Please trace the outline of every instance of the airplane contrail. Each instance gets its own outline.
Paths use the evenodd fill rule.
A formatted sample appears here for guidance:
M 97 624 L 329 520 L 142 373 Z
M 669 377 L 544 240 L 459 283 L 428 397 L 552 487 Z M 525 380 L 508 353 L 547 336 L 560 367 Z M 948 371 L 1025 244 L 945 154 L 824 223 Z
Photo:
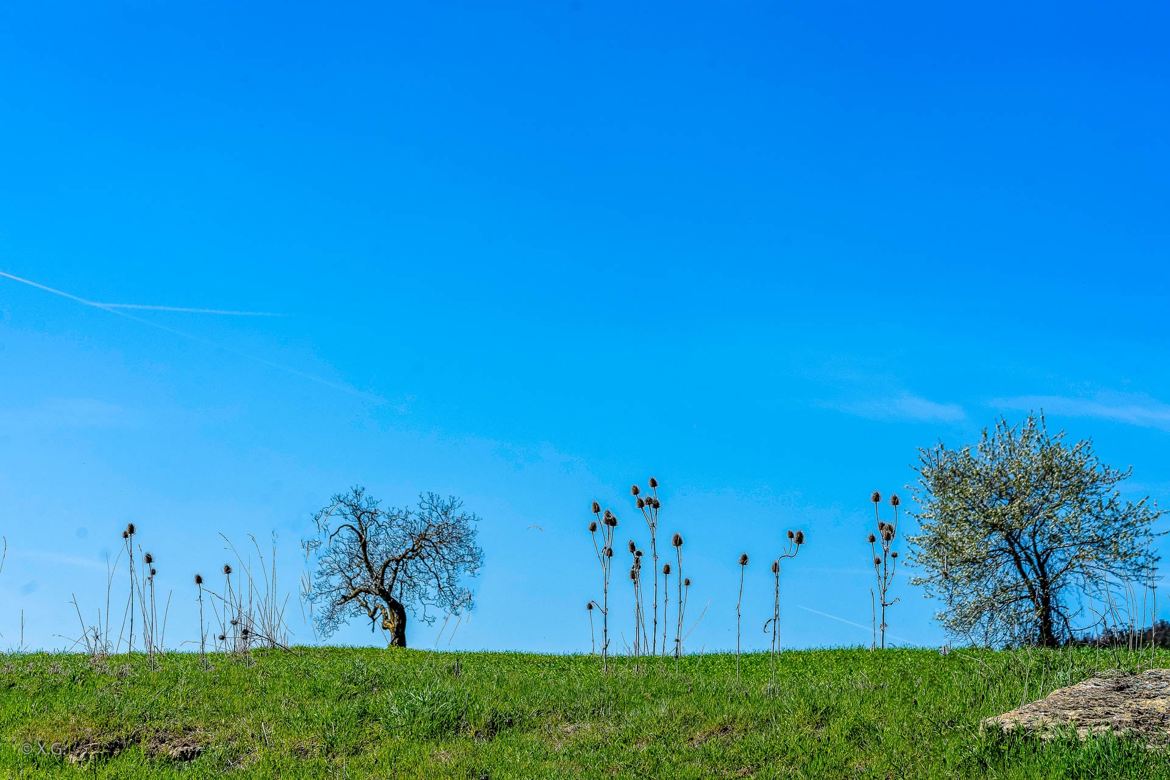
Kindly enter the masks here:
M 803 610 L 868 632 L 872 632 L 872 626 L 868 626 L 834 615 L 804 606 L 797 604 L 796 607 Z M 912 644 L 910 640 L 893 634 L 887 631 L 886 636 L 901 642 Z
M 139 310 L 178 313 L 200 314 L 224 316 L 249 317 L 280 317 L 285 316 L 278 313 L 258 311 L 230 310 L 207 308 L 169 306 L 163 305 L 134 304 L 91 302 L 95 306 L 106 309 Z
M 89 300 L 68 292 L 48 286 L 32 280 L 14 275 L 0 270 L 0 277 L 14 281 L 89 307 L 100 309 L 109 313 L 176 336 L 187 339 L 307 380 L 352 395 L 380 403 L 386 401 L 382 397 L 361 391 L 347 385 L 331 381 L 303 371 L 237 350 L 206 338 L 141 318 L 119 308 L 117 304 L 106 304 Z

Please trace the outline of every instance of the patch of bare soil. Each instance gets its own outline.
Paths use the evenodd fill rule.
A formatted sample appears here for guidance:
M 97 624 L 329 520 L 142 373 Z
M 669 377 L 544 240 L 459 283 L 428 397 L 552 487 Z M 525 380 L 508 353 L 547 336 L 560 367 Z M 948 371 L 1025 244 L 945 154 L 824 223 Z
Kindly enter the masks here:
M 74 764 L 86 764 L 91 761 L 112 758 L 135 744 L 141 744 L 145 753 L 152 758 L 178 762 L 192 761 L 199 756 L 203 750 L 199 734 L 193 730 L 173 731 L 160 730 L 147 735 L 133 734 L 127 737 L 102 738 L 94 737 L 77 740 L 71 744 L 66 754 L 67 760 Z
M 1073 728 L 1080 738 L 1110 732 L 1134 737 L 1154 746 L 1170 746 L 1170 669 L 1153 669 L 1140 674 L 1102 674 L 1072 686 L 1056 690 L 1044 698 L 1003 714 L 982 721 L 985 726 L 996 727 L 1006 732 L 1024 731 L 1046 739 Z

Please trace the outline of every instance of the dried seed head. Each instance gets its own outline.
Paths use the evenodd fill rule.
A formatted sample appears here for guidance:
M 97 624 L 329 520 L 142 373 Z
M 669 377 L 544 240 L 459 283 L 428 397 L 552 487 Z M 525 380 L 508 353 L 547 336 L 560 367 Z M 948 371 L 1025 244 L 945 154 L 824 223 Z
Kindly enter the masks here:
M 739 559 L 739 565 L 746 566 L 749 560 L 747 553 L 742 553 Z
M 802 530 L 798 530 L 795 535 L 794 541 L 797 546 L 803 545 L 805 540 L 804 533 Z
M 197 586 L 201 586 L 203 583 L 203 579 L 201 575 L 197 573 L 194 577 L 194 581 Z
M 628 548 L 630 553 L 635 553 L 636 549 L 635 541 L 631 540 L 628 543 Z
M 604 555 L 607 557 L 613 557 L 613 552 L 612 547 L 608 546 L 604 548 Z
M 587 607 L 586 607 L 588 611 L 592 611 L 594 608 L 594 603 L 591 601 L 587 603 Z
M 637 569 L 632 567 L 630 571 L 630 577 L 631 581 L 636 581 L 637 579 Z
M 595 500 L 592 504 L 591 509 L 594 514 L 600 513 L 601 509 L 599 503 Z
M 151 553 L 147 552 L 144 556 L 143 560 L 145 564 L 149 566 L 149 565 L 153 563 L 153 557 Z
M 788 530 L 786 534 L 788 539 L 791 540 L 793 539 L 795 534 L 792 530 Z
M 132 537 L 136 532 L 136 527 L 134 523 L 128 523 L 126 530 L 126 537 Z
M 891 541 L 893 538 L 893 531 L 888 527 L 882 531 L 882 537 L 884 541 Z
M 129 535 L 128 531 L 124 530 L 123 530 L 122 534 L 122 538 L 125 540 L 129 539 Z
M 588 527 L 590 533 L 596 533 L 598 526 L 596 521 L 591 521 Z
M 634 551 L 634 554 L 637 559 L 641 559 L 643 555 L 643 551 L 639 549 Z
M 669 576 L 671 572 L 671 567 L 669 563 L 664 563 L 662 571 L 664 575 Z
M 652 489 L 656 489 L 658 486 L 658 481 L 654 477 L 650 477 L 648 481 L 649 487 Z
M 672 537 L 672 546 L 677 548 L 682 546 L 683 540 L 679 533 L 675 533 Z
M 232 572 L 232 568 L 230 564 L 225 564 L 223 567 L 223 573 L 226 575 L 230 575 Z
M 157 574 L 157 570 L 156 569 L 152 567 L 150 570 L 150 576 L 153 577 Z
M 874 557 L 874 562 L 875 566 L 880 566 L 882 560 L 878 557 Z
M 234 618 L 230 621 L 231 626 L 236 626 L 239 624 L 239 620 Z
M 636 497 L 639 495 L 640 491 L 639 487 L 636 484 L 631 486 L 631 494 Z
M 651 499 L 651 505 L 655 510 L 660 509 L 661 503 L 658 498 L 655 497 Z
M 684 577 L 684 587 L 690 587 L 692 583 L 690 578 L 686 577 L 685 579 Z
M 897 551 L 893 551 L 891 554 L 891 556 L 893 559 L 897 559 L 898 557 L 898 553 Z
M 891 496 L 890 501 L 891 506 L 896 507 L 900 506 L 900 499 L 896 494 Z
M 639 510 L 645 508 L 646 504 L 645 500 L 639 496 L 636 501 L 636 505 Z
M 218 637 L 219 642 L 220 641 L 225 641 L 226 639 L 226 635 L 221 633 Z
M 874 491 L 871 496 L 871 500 L 874 504 L 878 504 L 881 500 L 881 496 L 878 491 Z
M 868 535 L 868 542 L 871 544 L 875 543 L 876 539 L 875 535 L 871 533 L 871 534 Z
M 780 569 L 779 561 L 775 559 L 772 563 L 770 568 L 773 574 L 778 574 Z

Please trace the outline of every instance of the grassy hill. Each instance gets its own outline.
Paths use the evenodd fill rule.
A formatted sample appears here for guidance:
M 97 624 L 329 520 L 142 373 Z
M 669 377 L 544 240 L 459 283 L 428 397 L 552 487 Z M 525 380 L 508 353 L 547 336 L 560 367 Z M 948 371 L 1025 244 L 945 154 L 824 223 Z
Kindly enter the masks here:
M 978 721 L 1106 668 L 1170 664 L 1170 656 L 1085 650 L 1000 652 L 959 650 L 945 657 L 926 650 L 832 650 L 782 653 L 776 662 L 774 687 L 768 654 L 745 655 L 737 682 L 735 655 L 709 655 L 639 663 L 622 657 L 605 676 L 596 658 L 489 653 L 445 653 L 304 647 L 293 652 L 261 652 L 248 657 L 211 657 L 205 669 L 197 655 L 170 653 L 153 665 L 142 655 L 94 660 L 82 655 L 0 655 L 0 776 L 168 776 L 295 776 L 504 778 L 619 777 L 913 777 L 1170 777 L 1170 758 L 1125 740 L 1103 738 L 1083 743 L 981 734 Z

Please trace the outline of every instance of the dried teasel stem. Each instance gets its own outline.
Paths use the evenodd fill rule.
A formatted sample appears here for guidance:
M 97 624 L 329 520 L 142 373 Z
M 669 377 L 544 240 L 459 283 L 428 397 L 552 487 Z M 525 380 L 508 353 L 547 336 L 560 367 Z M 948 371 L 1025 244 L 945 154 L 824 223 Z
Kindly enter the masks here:
M 618 523 L 617 517 L 607 508 L 603 513 L 598 502 L 594 501 L 590 507 L 596 519 L 590 523 L 589 527 L 602 575 L 603 597 L 599 608 L 602 614 L 603 632 L 601 651 L 603 671 L 608 671 L 609 636 L 608 629 L 608 594 L 612 571 L 614 533 Z M 601 534 L 600 542 L 596 536 L 599 529 Z
M 669 598 L 669 577 L 671 573 L 671 567 L 669 563 L 665 563 L 662 567 L 663 581 L 663 591 L 664 595 L 663 604 L 663 610 L 664 618 L 668 614 Z M 668 625 L 667 620 L 663 619 L 663 630 L 661 650 L 661 654 L 665 657 L 667 650 Z
M 586 607 L 589 617 L 591 640 L 591 655 L 596 655 L 596 647 L 593 616 L 593 611 L 595 607 L 595 603 L 592 601 L 588 602 Z
M 656 537 L 659 524 L 659 512 L 661 505 L 657 492 L 658 482 L 654 477 L 650 477 L 648 483 L 650 490 L 650 496 L 641 496 L 642 490 L 636 485 L 631 486 L 631 493 L 635 499 L 636 506 L 642 513 L 650 534 L 650 552 L 653 565 L 652 570 L 654 579 L 653 586 L 652 617 L 651 626 L 652 645 L 650 650 L 651 654 L 657 654 L 657 632 L 659 604 L 658 568 L 659 560 Z
M 780 616 L 780 576 L 782 568 L 781 561 L 794 558 L 798 555 L 805 542 L 805 536 L 802 530 L 788 530 L 786 534 L 787 538 L 785 549 L 772 563 L 771 570 L 774 576 L 773 613 L 771 618 L 765 624 L 765 633 L 770 627 L 772 636 L 771 663 L 772 685 L 775 686 L 775 672 L 776 656 L 781 651 Z
M 870 533 L 866 539 L 870 543 L 874 567 L 876 588 L 871 590 L 871 608 L 874 638 L 870 649 L 877 649 L 880 635 L 880 649 L 886 648 L 887 618 L 887 609 L 898 602 L 899 598 L 889 599 L 889 591 L 895 576 L 898 557 L 898 552 L 892 549 L 896 537 L 899 514 L 900 498 L 895 494 L 888 499 L 894 514 L 893 524 L 880 520 L 879 504 L 882 496 L 876 490 L 870 498 L 874 505 L 877 534 Z
M 682 656 L 683 601 L 682 551 L 683 539 L 679 533 L 674 533 L 672 537 L 672 545 L 676 551 L 678 571 L 676 576 L 678 589 L 676 634 L 674 644 L 674 653 L 676 660 Z
M 743 553 L 739 558 L 740 574 L 739 588 L 736 609 L 737 624 L 736 651 L 736 662 L 737 684 L 740 680 L 741 635 L 742 613 L 742 604 L 745 570 L 749 560 L 747 553 Z
M 198 591 L 199 616 L 200 624 L 200 657 L 204 664 L 206 663 L 206 636 L 204 616 L 203 593 L 203 577 L 197 573 L 194 576 L 194 582 Z

